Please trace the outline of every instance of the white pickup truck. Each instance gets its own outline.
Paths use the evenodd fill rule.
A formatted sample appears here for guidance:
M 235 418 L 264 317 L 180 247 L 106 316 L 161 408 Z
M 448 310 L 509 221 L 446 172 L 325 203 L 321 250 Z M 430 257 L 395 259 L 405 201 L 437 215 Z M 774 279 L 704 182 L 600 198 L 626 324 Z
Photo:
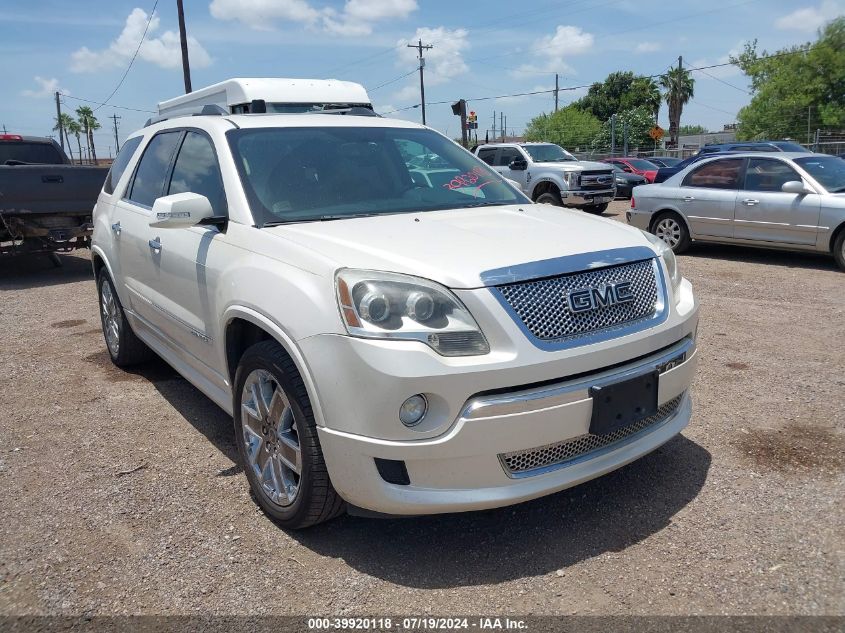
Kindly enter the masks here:
M 593 214 L 602 214 L 616 195 L 616 185 L 612 166 L 598 162 L 581 161 L 561 147 L 550 143 L 500 143 L 480 145 L 474 150 L 477 156 L 505 177 L 518 183 L 522 190 L 535 202 L 577 208 Z
M 534 204 L 492 169 L 446 137 L 418 124 L 352 112 L 329 114 L 209 114 L 171 118 L 143 127 L 126 141 L 95 207 L 92 255 L 106 346 L 114 364 L 124 367 L 158 354 L 234 418 L 236 440 L 246 477 L 262 510 L 283 527 L 301 528 L 349 511 L 401 515 L 466 511 L 507 505 L 553 493 L 616 469 L 667 442 L 688 424 L 691 414 L 690 386 L 695 370 L 698 306 L 689 282 L 681 277 L 672 251 L 660 239 L 617 222 Z

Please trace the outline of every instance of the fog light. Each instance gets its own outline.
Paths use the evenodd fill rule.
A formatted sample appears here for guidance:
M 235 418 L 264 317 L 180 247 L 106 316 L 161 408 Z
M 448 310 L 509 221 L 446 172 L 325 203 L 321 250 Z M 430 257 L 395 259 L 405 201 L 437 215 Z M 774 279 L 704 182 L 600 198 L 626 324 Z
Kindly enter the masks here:
M 427 402 L 425 397 L 421 394 L 417 394 L 406 399 L 401 406 L 399 412 L 399 420 L 406 426 L 411 427 L 420 423 L 424 417 L 427 411 Z

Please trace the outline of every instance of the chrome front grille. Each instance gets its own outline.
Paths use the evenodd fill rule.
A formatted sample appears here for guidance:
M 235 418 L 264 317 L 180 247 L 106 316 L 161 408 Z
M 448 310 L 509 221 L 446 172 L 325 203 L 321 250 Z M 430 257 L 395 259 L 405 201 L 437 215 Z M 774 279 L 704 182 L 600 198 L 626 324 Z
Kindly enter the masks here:
M 541 471 L 553 467 L 561 467 L 574 460 L 596 451 L 610 447 L 652 427 L 656 427 L 669 419 L 677 412 L 684 395 L 683 393 L 660 406 L 656 414 L 605 435 L 586 434 L 558 443 L 499 455 L 500 462 L 508 475 L 512 477 L 519 477 L 537 474 Z
M 528 332 L 541 341 L 557 341 L 570 339 L 654 317 L 661 308 L 662 298 L 658 283 L 658 271 L 653 259 L 524 282 L 496 286 L 496 290 Z M 624 281 L 631 282 L 634 300 L 626 303 L 618 303 L 580 312 L 573 312 L 568 305 L 567 297 L 570 292 L 587 288 L 601 288 Z
M 580 189 L 607 189 L 613 187 L 615 179 L 612 170 L 606 171 L 585 171 L 580 173 Z

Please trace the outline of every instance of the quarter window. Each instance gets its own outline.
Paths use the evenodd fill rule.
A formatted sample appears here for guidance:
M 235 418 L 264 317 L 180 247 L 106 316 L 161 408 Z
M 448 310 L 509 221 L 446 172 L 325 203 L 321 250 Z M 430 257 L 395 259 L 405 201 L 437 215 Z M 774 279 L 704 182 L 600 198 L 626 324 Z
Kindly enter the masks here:
M 800 176 L 787 164 L 778 160 L 755 158 L 750 158 L 746 172 L 744 189 L 752 191 L 773 192 L 780 192 L 783 184 L 790 181 L 801 181 Z
M 699 167 L 686 176 L 681 186 L 723 189 L 737 189 L 744 159 L 739 158 L 711 161 Z
M 155 200 L 163 195 L 166 180 L 172 157 L 178 143 L 181 133 L 176 131 L 157 134 L 147 146 L 137 168 L 129 196 L 131 201 L 143 206 L 152 207 Z
M 226 215 L 227 207 L 225 194 L 220 170 L 215 151 L 209 138 L 202 134 L 196 132 L 188 131 L 182 144 L 175 162 L 167 194 L 190 192 L 205 196 L 209 200 L 216 215 Z
M 139 136 L 134 138 L 128 139 L 120 150 L 111 167 L 104 183 L 104 192 L 108 194 L 112 194 L 116 186 L 143 138 Z

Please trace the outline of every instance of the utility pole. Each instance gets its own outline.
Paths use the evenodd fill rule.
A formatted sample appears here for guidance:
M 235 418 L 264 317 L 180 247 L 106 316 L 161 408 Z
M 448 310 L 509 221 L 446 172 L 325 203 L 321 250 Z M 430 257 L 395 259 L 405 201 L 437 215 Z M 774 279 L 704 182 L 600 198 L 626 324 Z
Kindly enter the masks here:
M 615 137 L 616 117 L 615 113 L 611 115 L 610 123 L 611 121 L 611 156 L 615 156 Z
M 623 156 L 628 156 L 628 122 L 624 120 L 623 125 Z
M 185 90 L 186 94 L 192 92 L 188 52 L 184 12 L 183 5 L 183 0 L 177 0 L 177 8 L 181 45 L 181 50 L 183 70 Z
M 60 99 L 60 92 L 56 90 L 55 95 L 57 118 L 57 123 L 60 140 L 60 144 L 63 152 L 65 148 L 64 139 L 64 131 L 62 121 Z
M 559 102 L 559 75 L 557 72 L 555 75 L 555 88 L 554 93 L 555 107 L 554 109 L 557 113 Z
M 115 153 L 119 152 L 118 129 L 118 119 L 123 118 L 113 113 L 112 117 L 113 123 L 114 136 L 115 142 Z
M 496 113 L 497 112 L 493 111 L 493 118 L 492 135 L 495 143 L 496 135 Z
M 504 142 L 504 113 L 500 111 L 500 125 L 501 141 Z
M 422 123 L 424 126 L 426 123 L 425 95 L 424 88 L 424 72 L 425 60 L 423 54 L 423 50 L 433 49 L 433 45 L 423 45 L 420 38 L 417 45 L 409 44 L 406 47 L 418 49 L 419 68 L 421 101 Z
M 676 149 L 679 143 L 679 132 L 680 118 L 678 117 L 674 131 L 675 131 L 673 139 L 674 140 Z M 679 112 L 680 106 L 679 99 L 680 97 L 679 90 L 675 90 L 674 100 L 674 110 L 676 114 Z M 678 56 L 678 81 L 681 82 L 683 75 L 683 65 L 682 56 Z M 672 132 L 672 122 L 670 119 L 670 137 L 672 137 L 671 130 Z
M 507 117 L 505 114 L 504 118 L 503 131 L 503 141 L 506 141 L 507 133 Z
M 811 123 L 811 107 L 813 106 L 808 106 L 807 130 L 807 144 L 809 145 L 811 141 L 811 133 L 810 129 Z

